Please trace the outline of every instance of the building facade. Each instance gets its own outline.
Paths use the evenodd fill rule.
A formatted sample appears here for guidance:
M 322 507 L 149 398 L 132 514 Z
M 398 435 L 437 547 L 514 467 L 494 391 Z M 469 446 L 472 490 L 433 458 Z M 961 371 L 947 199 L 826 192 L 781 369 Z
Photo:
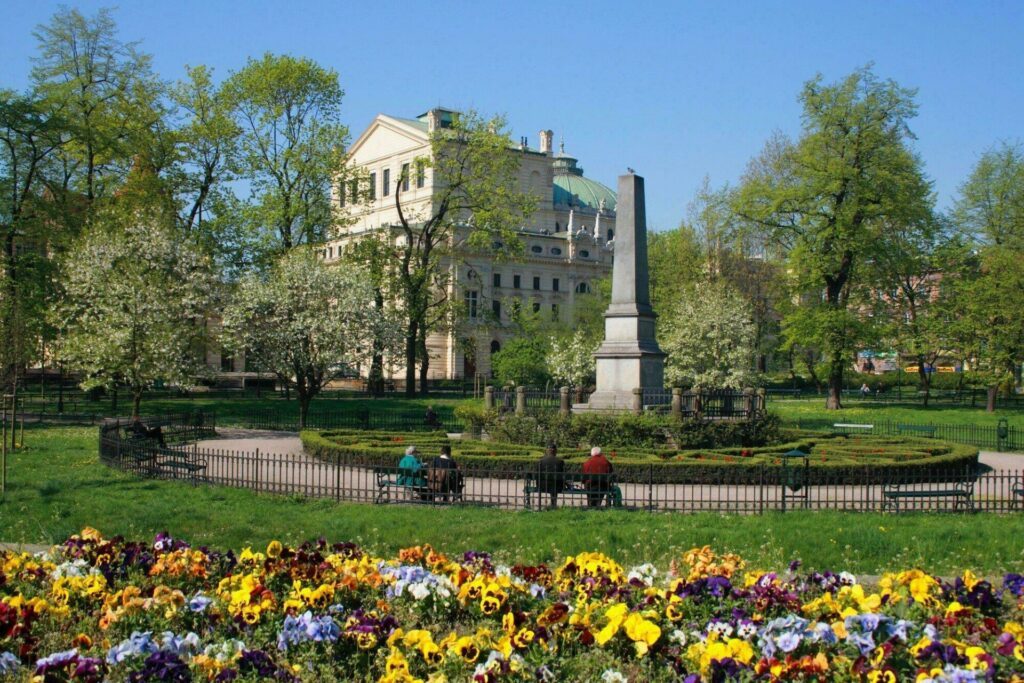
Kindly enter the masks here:
M 525 137 L 507 152 L 519 156 L 519 188 L 537 196 L 537 209 L 519 231 L 525 253 L 515 261 L 500 261 L 484 251 L 465 254 L 441 266 L 449 268 L 450 298 L 464 303 L 465 316 L 452 330 L 432 333 L 427 340 L 430 379 L 466 379 L 491 377 L 491 358 L 512 334 L 510 321 L 516 310 L 531 311 L 570 323 L 577 296 L 591 292 L 594 280 L 607 276 L 611 270 L 616 201 L 615 193 L 603 184 L 584 177 L 576 159 L 562 151 L 554 153 L 552 130 L 541 131 L 539 147 L 531 149 Z M 349 148 L 350 158 L 365 180 L 360 193 L 349 187 L 335 187 L 334 206 L 346 217 L 340 235 L 322 246 L 322 257 L 336 262 L 351 243 L 370 234 L 387 235 L 389 240 L 403 240 L 393 194 L 395 184 L 401 179 L 402 208 L 406 216 L 430 216 L 433 199 L 432 168 L 416 164 L 418 159 L 430 156 L 433 131 L 448 126 L 457 112 L 437 107 L 413 119 L 379 115 Z M 404 378 L 404 360 L 390 358 L 385 372 L 392 378 Z

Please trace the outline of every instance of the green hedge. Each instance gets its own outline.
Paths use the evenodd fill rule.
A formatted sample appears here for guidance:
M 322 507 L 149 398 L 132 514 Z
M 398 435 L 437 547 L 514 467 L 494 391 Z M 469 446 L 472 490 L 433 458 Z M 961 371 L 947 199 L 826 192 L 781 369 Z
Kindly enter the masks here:
M 531 415 L 490 415 L 485 425 L 486 432 L 497 441 L 534 446 L 542 446 L 554 442 L 558 447 L 581 448 L 593 445 L 647 449 L 668 448 L 673 449 L 712 448 L 735 446 L 756 447 L 777 441 L 779 437 L 779 419 L 773 415 L 765 415 L 749 420 L 706 420 L 690 419 L 678 420 L 669 415 L 646 414 L 613 416 L 585 413 L 564 416 L 550 411 Z
M 796 448 L 809 453 L 811 484 L 847 484 L 908 482 L 925 477 L 961 479 L 977 467 L 977 448 L 928 439 L 908 437 L 839 436 L 808 433 L 789 433 L 790 439 L 767 446 L 710 449 L 630 448 L 605 448 L 620 481 L 641 483 L 776 484 L 781 474 L 782 454 Z M 424 458 L 432 458 L 444 443 L 451 444 L 456 461 L 475 476 L 513 477 L 533 469 L 542 452 L 542 447 L 491 441 L 467 440 L 448 441 L 444 434 L 402 433 L 383 434 L 352 430 L 306 431 L 300 435 L 307 453 L 322 460 L 359 466 L 395 467 L 408 445 L 415 444 Z M 570 471 L 578 471 L 588 454 L 586 448 L 565 448 L 559 450 Z

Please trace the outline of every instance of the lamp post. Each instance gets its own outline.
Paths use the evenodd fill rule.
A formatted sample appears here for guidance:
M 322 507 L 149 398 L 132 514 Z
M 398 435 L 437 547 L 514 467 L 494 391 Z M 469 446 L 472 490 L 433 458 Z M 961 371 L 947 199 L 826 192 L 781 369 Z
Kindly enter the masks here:
M 998 421 L 997 428 L 997 449 L 1002 452 L 1005 448 L 1005 443 L 1008 436 L 1009 426 L 1006 418 L 1002 418 Z

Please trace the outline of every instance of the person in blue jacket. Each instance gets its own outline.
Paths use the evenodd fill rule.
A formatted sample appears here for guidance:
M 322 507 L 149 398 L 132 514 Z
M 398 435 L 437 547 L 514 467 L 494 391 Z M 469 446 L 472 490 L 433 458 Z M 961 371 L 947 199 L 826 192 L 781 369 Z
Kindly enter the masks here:
M 426 487 L 427 483 L 423 464 L 418 457 L 418 449 L 414 446 L 410 446 L 406 449 L 404 457 L 398 463 L 399 473 L 397 481 L 400 485 L 419 487 Z

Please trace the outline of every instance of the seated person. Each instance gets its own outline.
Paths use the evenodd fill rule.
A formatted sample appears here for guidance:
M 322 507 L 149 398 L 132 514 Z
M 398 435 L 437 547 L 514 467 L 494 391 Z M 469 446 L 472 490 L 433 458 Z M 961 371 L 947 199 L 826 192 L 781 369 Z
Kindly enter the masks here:
M 134 416 L 130 428 L 133 434 L 140 437 L 150 439 L 155 439 L 161 447 L 166 447 L 165 441 L 160 426 L 147 427 L 138 416 Z
M 456 493 L 460 492 L 463 486 L 462 475 L 451 455 L 451 446 L 446 444 L 442 446 L 440 455 L 433 460 L 428 477 L 428 484 L 431 491 L 446 503 L 450 496 L 454 499 Z
M 537 490 L 541 493 L 546 493 L 550 495 L 550 508 L 556 508 L 558 493 L 565 489 L 566 483 L 564 474 L 565 464 L 563 460 L 557 456 L 557 449 L 554 443 L 550 441 L 543 456 L 537 463 Z
M 614 471 L 612 465 L 604 456 L 601 448 L 596 446 L 591 449 L 590 457 L 583 463 L 582 471 L 585 476 L 581 479 L 585 489 L 596 492 L 587 494 L 589 507 L 597 507 L 606 496 L 606 492 L 611 489 L 611 475 Z
M 426 480 L 423 465 L 418 457 L 418 449 L 414 446 L 410 446 L 406 449 L 404 457 L 400 461 L 398 465 L 399 473 L 397 483 L 401 485 L 417 487 L 426 487 Z
M 435 428 L 440 428 L 443 426 L 439 419 L 437 413 L 433 410 L 432 406 L 428 406 L 425 415 L 425 425 Z

